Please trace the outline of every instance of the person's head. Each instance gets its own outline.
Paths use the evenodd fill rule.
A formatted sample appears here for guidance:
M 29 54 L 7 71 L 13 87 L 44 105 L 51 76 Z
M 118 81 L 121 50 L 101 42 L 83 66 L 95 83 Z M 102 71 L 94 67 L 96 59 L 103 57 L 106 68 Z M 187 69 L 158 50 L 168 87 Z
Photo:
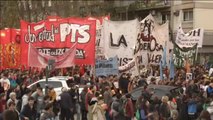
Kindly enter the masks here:
M 93 105 L 98 102 L 98 101 L 97 97 L 93 97 L 90 102 L 90 103 L 88 104 Z
M 43 93 L 43 92 L 41 87 L 37 87 L 36 91 L 38 95 L 42 95 Z
M 49 85 L 48 88 L 50 92 L 53 92 L 54 90 L 53 86 Z
M 208 111 L 204 110 L 200 113 L 199 119 L 204 120 L 211 120 L 210 113 Z
M 63 92 L 67 92 L 69 90 L 65 87 L 62 87 L 61 91 Z
M 109 88 L 111 87 L 107 86 L 105 87 L 105 91 L 107 91 L 111 89 Z
M 118 91 L 116 94 L 116 98 L 119 100 L 122 96 Z
M 13 110 L 14 111 L 16 107 L 16 106 L 15 102 L 11 101 L 10 103 L 9 101 L 8 108 L 9 110 Z
M 12 110 L 5 110 L 3 113 L 3 120 L 17 120 L 18 119 L 16 113 Z
M 16 93 L 15 92 L 11 92 L 9 95 L 9 97 L 13 100 L 17 99 L 16 98 Z
M 44 101 L 45 103 L 49 103 L 50 102 L 50 98 L 47 94 L 45 97 L 44 95 Z
M 20 91 L 20 85 L 17 85 L 16 87 L 16 91 Z
M 44 107 L 45 111 L 47 111 L 51 112 L 53 109 L 53 104 L 52 103 L 48 103 L 47 105 L 46 103 L 45 109 Z
M 126 94 L 126 98 L 131 98 L 131 94 L 127 93 L 129 94 Z
M 28 100 L 28 104 L 31 106 L 35 105 L 34 104 L 34 98 L 33 97 L 29 97 Z
M 86 85 L 83 90 L 83 91 L 87 93 L 88 91 L 88 87 Z
M 172 112 L 172 116 L 173 120 L 177 120 L 178 118 L 178 111 L 177 110 L 173 110 Z
M 169 96 L 163 96 L 161 100 L 163 103 L 167 103 L 169 98 L 167 97 Z
M 90 89 L 94 94 L 96 91 L 96 86 L 92 85 L 91 84 Z
M 29 96 L 31 95 L 32 91 L 31 90 L 27 88 L 25 94 Z

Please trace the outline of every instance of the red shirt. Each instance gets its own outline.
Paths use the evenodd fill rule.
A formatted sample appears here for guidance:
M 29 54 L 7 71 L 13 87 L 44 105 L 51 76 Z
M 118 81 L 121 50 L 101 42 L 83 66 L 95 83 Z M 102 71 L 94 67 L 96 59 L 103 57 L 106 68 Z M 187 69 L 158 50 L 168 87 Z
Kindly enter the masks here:
M 0 100 L 0 113 L 1 113 L 5 110 L 6 102 L 5 100 Z

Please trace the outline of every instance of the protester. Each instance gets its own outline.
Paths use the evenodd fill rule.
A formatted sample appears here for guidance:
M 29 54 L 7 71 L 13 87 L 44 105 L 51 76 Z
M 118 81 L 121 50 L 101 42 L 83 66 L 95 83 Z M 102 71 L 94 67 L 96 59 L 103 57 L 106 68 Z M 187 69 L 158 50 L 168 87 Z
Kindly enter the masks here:
M 88 110 L 89 104 L 92 98 L 95 97 L 96 90 L 96 86 L 91 85 L 89 88 L 89 89 L 86 95 L 85 101 L 85 105 L 87 112 Z
M 211 120 L 211 118 L 209 112 L 205 110 L 203 110 L 197 120 Z
M 57 96 L 53 86 L 50 85 L 46 96 L 44 95 L 40 85 L 29 89 L 26 87 L 29 83 L 37 80 L 43 78 L 45 72 L 35 73 L 35 76 L 27 70 L 25 71 L 18 70 L 15 72 L 12 70 L 3 71 L 5 78 L 15 80 L 16 84 L 10 82 L 10 86 L 5 92 L 2 85 L 0 88 L 1 93 L 0 96 L 0 112 L 8 111 L 5 107 L 6 101 L 4 96 L 6 93 L 8 103 L 11 101 L 21 101 L 22 109 L 20 113 L 21 118 L 25 120 L 36 120 L 36 114 L 38 119 L 51 115 L 50 119 L 57 119 L 56 117 L 59 113 L 62 120 L 66 118 L 71 119 L 75 119 L 72 117 L 77 115 L 77 120 L 80 119 L 79 115 L 81 112 L 82 120 L 87 120 L 87 116 L 94 116 L 100 115 L 99 119 L 108 120 L 123 120 L 137 118 L 137 120 L 161 120 L 165 119 L 170 120 L 180 120 L 209 119 L 209 115 L 213 120 L 212 93 L 212 80 L 207 77 L 203 77 L 204 71 L 202 66 L 192 66 L 194 75 L 190 81 L 185 81 L 186 74 L 183 68 L 177 69 L 174 79 L 165 78 L 165 80 L 159 80 L 159 66 L 152 66 L 153 68 L 148 69 L 140 76 L 132 76 L 131 73 L 124 73 L 120 76 L 103 76 L 99 79 L 91 77 L 86 73 L 82 76 L 70 76 L 71 80 L 68 81 L 72 84 L 68 84 L 70 88 L 68 93 L 68 88 L 63 90 L 62 95 Z M 156 93 L 149 89 L 150 84 L 161 85 L 174 86 L 178 88 L 177 90 L 171 92 L 175 94 L 163 95 L 162 100 L 161 97 L 156 96 Z M 139 86 L 144 86 L 140 90 L 141 95 L 135 103 L 132 96 Z M 79 88 L 75 85 L 81 86 L 80 79 L 83 80 L 85 88 L 79 96 Z M 59 75 L 58 69 L 49 76 L 55 76 Z M 70 69 L 62 74 L 68 74 L 72 73 Z M 32 95 L 36 101 L 28 101 L 31 97 Z M 45 107 L 45 104 L 49 104 L 52 103 L 51 107 Z M 54 112 L 54 108 L 58 108 L 58 112 Z M 79 74 L 78 72 L 74 71 L 74 74 Z M 36 91 L 32 94 L 31 96 L 31 91 Z M 78 104 L 80 101 L 80 109 Z M 91 108 L 95 108 L 93 112 Z M 153 76 L 154 73 L 157 76 Z M 35 90 L 32 88 L 38 88 Z M 96 96 L 97 100 L 94 100 Z M 53 112 L 55 114 L 49 114 Z M 151 79 L 149 83 L 149 78 Z M 19 104 L 18 102 L 15 106 Z
M 48 95 L 50 98 L 50 100 L 52 103 L 55 102 L 56 98 L 56 93 L 53 87 L 54 86 L 49 86 L 48 89 Z
M 0 82 L 4 89 L 4 91 L 6 91 L 10 89 L 10 80 L 8 78 L 8 74 L 7 73 L 3 73 L 2 78 L 1 77 Z
M 130 94 L 126 94 L 125 98 L 126 96 L 126 102 L 124 102 L 124 109 L 123 107 L 124 111 L 125 120 L 130 120 L 134 118 L 134 109 L 133 104 L 131 99 L 131 95 Z
M 13 110 L 5 110 L 3 114 L 3 120 L 19 120 L 19 119 L 16 113 L 15 114 Z
M 48 103 L 48 105 L 47 103 L 43 111 L 42 112 L 39 120 L 54 120 L 55 115 L 54 117 L 53 106 L 53 104 L 52 103 Z
M 16 107 L 17 107 L 18 101 L 16 97 L 16 93 L 15 92 L 11 92 L 9 96 L 10 97 L 7 102 L 7 107 L 9 107 L 9 103 L 12 102 L 14 102 Z
M 74 111 L 74 105 L 70 95 L 67 89 L 68 88 L 62 88 L 62 92 L 60 96 L 60 101 L 61 115 L 61 120 L 74 120 L 73 109 Z
M 81 116 L 82 120 L 87 120 L 87 116 L 86 103 L 86 95 L 88 91 L 88 87 L 86 85 L 80 95 L 80 100 L 81 110 L 82 118 Z
M 111 105 L 111 112 L 112 120 L 120 120 L 124 119 L 124 115 L 122 115 L 121 111 L 123 110 L 121 100 L 122 95 L 119 93 L 118 94 L 117 92 L 116 97 L 113 101 Z
M 37 112 L 35 106 L 34 107 L 35 101 L 33 97 L 29 97 L 28 99 L 28 103 L 25 105 L 24 106 L 20 114 L 21 118 L 24 120 L 36 120 L 37 114 Z
M 22 105 L 21 110 L 22 110 L 24 106 L 28 103 L 28 100 L 32 93 L 30 89 L 27 89 L 25 93 L 22 98 Z
M 88 118 L 88 120 L 106 120 L 106 119 L 105 115 L 104 110 L 101 105 L 101 104 L 96 97 L 93 97 L 90 102 L 89 104 L 88 115 L 89 113 Z
M 6 110 L 6 98 L 5 93 L 1 93 L 0 96 L 0 115 L 2 118 L 2 112 L 3 114 L 4 110 Z
M 17 111 L 15 102 L 11 101 L 8 103 L 8 110 L 11 110 L 16 117 L 15 116 L 14 120 L 19 120 L 19 112 Z
M 168 96 L 163 96 L 162 98 L 162 102 L 159 109 L 160 117 L 161 120 L 167 120 L 170 116 L 170 111 L 168 103 L 168 98 L 169 100 Z
M 37 112 L 37 118 L 39 118 L 42 110 L 43 110 L 44 106 L 44 97 L 43 92 L 41 87 L 37 87 L 36 91 L 31 95 L 34 99 L 35 101 L 36 108 Z

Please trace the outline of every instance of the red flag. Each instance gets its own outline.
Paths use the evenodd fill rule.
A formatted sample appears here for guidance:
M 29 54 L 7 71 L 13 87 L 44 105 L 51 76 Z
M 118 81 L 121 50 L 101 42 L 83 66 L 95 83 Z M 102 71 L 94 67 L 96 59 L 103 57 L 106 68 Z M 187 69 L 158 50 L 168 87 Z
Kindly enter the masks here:
M 1 52 L 0 50 L 1 56 L 1 67 L 4 68 L 19 68 L 20 66 L 21 51 L 20 42 L 20 30 L 14 29 L 8 28 L 10 29 L 1 30 L 0 33 L 0 44 L 1 42 L 0 46 Z
M 75 57 L 76 44 L 75 44 L 67 51 L 62 55 L 58 56 L 52 56 L 43 54 L 38 52 L 38 51 L 34 46 L 33 48 L 32 44 L 29 44 L 29 48 L 28 63 L 29 66 L 32 67 L 45 68 L 48 64 L 48 60 L 52 59 L 55 60 L 55 68 L 59 68 L 70 67 L 74 65 Z

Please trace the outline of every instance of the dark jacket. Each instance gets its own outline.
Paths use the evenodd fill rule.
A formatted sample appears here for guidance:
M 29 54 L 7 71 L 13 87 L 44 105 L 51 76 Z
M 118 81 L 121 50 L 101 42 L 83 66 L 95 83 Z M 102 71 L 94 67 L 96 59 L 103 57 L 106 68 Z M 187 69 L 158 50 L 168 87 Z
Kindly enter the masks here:
M 28 117 L 29 119 L 30 120 L 36 120 L 36 113 L 37 113 L 35 108 L 33 106 L 32 110 L 29 105 L 30 104 L 26 104 L 23 108 L 23 109 L 20 114 L 21 118 Z
M 84 91 L 82 91 L 80 95 L 81 101 L 81 108 L 82 110 L 86 110 L 86 102 L 85 104 L 86 100 L 85 102 L 86 98 L 86 92 Z
M 161 103 L 159 110 L 159 111 L 161 118 L 166 118 L 166 119 L 170 117 L 170 113 L 169 106 L 168 107 L 167 103 Z
M 42 111 L 41 115 L 39 120 L 54 120 L 54 113 L 52 113 L 54 112 L 50 113 L 46 111 Z
M 74 105 L 71 98 L 70 94 L 67 92 L 63 92 L 62 94 L 61 92 L 60 98 L 61 96 L 60 104 L 61 108 L 66 109 L 70 109 L 74 107 Z

